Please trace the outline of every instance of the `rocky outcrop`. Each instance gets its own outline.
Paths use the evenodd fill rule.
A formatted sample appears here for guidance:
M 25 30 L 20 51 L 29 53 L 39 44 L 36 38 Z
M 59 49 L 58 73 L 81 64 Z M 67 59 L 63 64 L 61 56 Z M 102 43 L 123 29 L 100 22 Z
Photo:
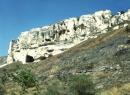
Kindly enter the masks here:
M 0 65 L 8 63 L 6 62 L 7 56 L 1 56 L 0 59 Z
M 126 27 L 128 22 L 130 21 L 130 10 L 127 11 L 129 12 L 123 13 L 119 12 L 117 15 L 113 16 L 110 10 L 106 10 L 104 11 L 100 11 L 96 12 L 93 14 L 84 15 L 78 18 L 72 18 L 66 19 L 55 24 L 38 28 L 31 29 L 30 31 L 22 32 L 20 36 L 16 40 L 12 40 L 10 43 L 10 48 L 9 46 L 8 54 L 7 63 L 11 63 L 15 61 L 20 61 L 24 63 L 29 62 L 38 61 L 42 59 L 44 59 L 50 56 L 58 54 L 63 52 L 69 48 L 70 48 L 90 38 L 95 38 L 101 34 L 105 33 L 111 30 L 119 29 L 121 27 Z
M 1 56 L 0 59 L 0 68 L 4 67 L 4 66 L 8 65 L 7 62 L 7 56 Z

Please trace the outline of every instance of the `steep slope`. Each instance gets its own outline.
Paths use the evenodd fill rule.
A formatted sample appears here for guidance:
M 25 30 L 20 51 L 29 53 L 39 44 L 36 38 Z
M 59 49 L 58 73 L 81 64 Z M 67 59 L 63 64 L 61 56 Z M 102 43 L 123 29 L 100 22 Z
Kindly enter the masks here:
M 61 54 L 48 58 L 45 60 L 38 62 L 34 63 L 26 64 L 25 65 L 16 63 L 12 64 L 9 65 L 1 69 L 0 70 L 0 74 L 2 74 L 2 69 L 6 68 L 7 72 L 14 72 L 18 69 L 23 68 L 27 68 L 31 69 L 33 73 L 37 76 L 40 83 L 40 90 L 43 94 L 47 88 L 49 84 L 52 84 L 53 80 L 58 79 L 58 83 L 61 82 L 59 83 L 65 82 L 64 89 L 66 88 L 66 80 L 62 81 L 60 79 L 64 78 L 70 75 L 86 74 L 90 74 L 95 85 L 95 89 L 97 90 L 98 95 L 129 95 L 129 91 L 130 75 L 129 76 L 130 68 L 130 28 L 128 27 L 126 28 L 121 28 L 115 31 L 111 31 L 105 34 L 103 34 L 94 39 L 89 39 L 68 50 Z M 18 93 L 19 89 L 15 84 L 15 87 L 12 83 L 8 82 L 7 83 L 7 92 L 10 92 L 15 90 Z M 28 94 L 26 95 L 32 95 L 36 91 L 32 89 L 28 89 Z M 60 90 L 65 92 L 67 90 Z M 65 95 L 63 94 L 58 94 L 61 95 Z M 68 95 L 70 94 L 65 94 Z
M 36 72 L 39 74 L 43 69 L 42 67 L 46 68 L 45 69 L 45 74 L 42 73 L 42 75 L 45 75 L 48 71 L 47 68 L 50 71 L 56 68 L 52 74 L 59 74 L 59 76 L 66 76 L 66 74 L 73 73 L 85 73 L 89 72 L 93 74 L 95 77 L 93 78 L 96 78 L 97 75 L 101 73 L 104 74 L 103 78 L 99 80 L 98 79 L 100 87 L 105 88 L 115 84 L 115 85 L 127 82 L 129 82 L 129 78 L 130 78 L 129 74 L 130 54 L 130 42 L 129 44 L 130 38 L 130 34 L 126 33 L 124 29 L 122 29 L 102 35 L 95 39 L 91 39 L 82 43 L 81 44 L 77 46 L 72 48 L 66 52 L 62 54 L 56 56 L 52 58 L 46 60 L 35 65 L 41 64 L 42 65 L 43 65 L 34 70 Z M 44 64 L 47 64 L 47 66 L 44 66 Z M 55 66 L 56 65 L 57 66 L 58 65 L 57 69 Z M 99 76 L 97 79 L 100 78 Z M 59 71 L 58 69 L 59 66 Z M 51 66 L 52 64 L 52 68 Z

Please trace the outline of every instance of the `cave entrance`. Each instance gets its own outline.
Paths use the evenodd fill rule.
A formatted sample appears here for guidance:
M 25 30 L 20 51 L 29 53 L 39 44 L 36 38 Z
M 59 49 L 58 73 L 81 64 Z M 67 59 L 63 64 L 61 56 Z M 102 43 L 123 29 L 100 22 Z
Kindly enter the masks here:
M 34 58 L 31 56 L 30 55 L 26 55 L 26 62 L 34 62 Z

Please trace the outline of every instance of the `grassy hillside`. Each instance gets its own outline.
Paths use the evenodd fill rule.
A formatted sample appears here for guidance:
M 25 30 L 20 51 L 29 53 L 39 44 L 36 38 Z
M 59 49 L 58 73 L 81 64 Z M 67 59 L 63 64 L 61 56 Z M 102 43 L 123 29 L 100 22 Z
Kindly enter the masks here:
M 120 29 L 115 31 L 111 31 L 98 37 L 94 39 L 90 39 L 70 49 L 63 53 L 49 58 L 36 63 L 31 63 L 24 65 L 19 62 L 12 64 L 0 69 L 0 76 L 5 78 L 5 83 L 1 86 L 5 95 L 129 95 L 130 91 L 130 73 L 129 75 L 130 69 L 130 32 L 128 28 L 122 28 Z M 37 86 L 27 87 L 24 93 L 20 91 L 22 91 L 22 86 L 18 84 L 18 81 L 15 81 L 9 76 L 14 75 L 18 76 L 17 75 L 19 74 L 20 70 L 27 71 L 29 70 L 27 69 L 31 70 L 31 71 L 31 75 L 32 73 L 37 81 L 38 88 L 37 90 Z M 27 73 L 22 73 L 28 76 L 30 73 L 26 74 Z M 7 77 L 3 77 L 6 76 L 7 74 Z

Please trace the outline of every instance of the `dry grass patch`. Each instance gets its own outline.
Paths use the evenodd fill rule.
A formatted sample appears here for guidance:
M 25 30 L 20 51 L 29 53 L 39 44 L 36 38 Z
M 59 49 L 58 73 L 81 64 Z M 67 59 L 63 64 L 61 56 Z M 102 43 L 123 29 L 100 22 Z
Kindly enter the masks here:
M 126 83 L 128 84 L 125 84 L 120 87 L 116 87 L 116 86 L 111 88 L 111 89 L 104 91 L 103 91 L 99 94 L 96 95 L 129 95 L 130 93 L 130 83 Z
M 104 77 L 111 76 L 113 74 L 109 72 L 105 73 L 106 72 L 96 72 L 92 75 L 94 75 L 94 77 Z

